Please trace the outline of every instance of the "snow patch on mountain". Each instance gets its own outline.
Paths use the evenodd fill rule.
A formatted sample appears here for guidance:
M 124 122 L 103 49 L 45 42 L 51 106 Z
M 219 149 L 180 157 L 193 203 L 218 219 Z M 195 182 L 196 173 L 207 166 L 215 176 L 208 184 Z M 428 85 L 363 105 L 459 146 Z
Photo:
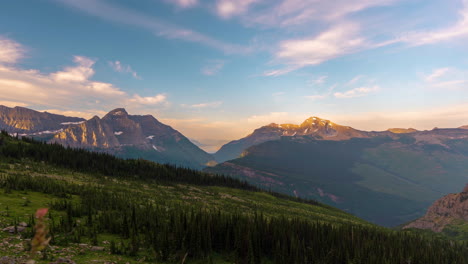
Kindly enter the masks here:
M 78 122 L 64 122 L 60 124 L 62 125 L 76 125 L 84 123 L 86 121 L 80 121 Z

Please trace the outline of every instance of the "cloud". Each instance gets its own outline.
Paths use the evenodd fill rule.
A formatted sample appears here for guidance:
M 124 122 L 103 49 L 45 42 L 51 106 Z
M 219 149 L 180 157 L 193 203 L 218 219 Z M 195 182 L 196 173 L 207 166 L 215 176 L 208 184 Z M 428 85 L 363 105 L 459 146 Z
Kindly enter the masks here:
M 184 107 L 192 108 L 196 109 L 211 108 L 216 108 L 220 107 L 223 103 L 222 101 L 216 101 L 214 102 L 210 102 L 197 104 L 187 105 L 181 105 Z
M 287 68 L 274 70 L 265 71 L 262 75 L 268 77 L 275 77 L 283 75 L 291 72 L 297 69 L 299 67 L 291 67 Z
M 310 83 L 320 85 L 325 83 L 328 78 L 328 76 L 324 75 L 322 76 L 320 76 L 310 81 Z
M 363 78 L 366 76 L 362 75 L 359 75 L 357 76 L 356 76 L 347 83 L 347 85 L 351 85 L 355 84 Z
M 317 95 L 305 96 L 305 98 L 313 100 L 319 100 L 327 98 L 330 95 L 326 94 L 321 94 L 323 95 Z
M 0 63 L 14 63 L 24 57 L 25 50 L 23 46 L 20 44 L 10 39 L 0 36 Z
M 229 18 L 233 16 L 245 13 L 251 5 L 261 1 L 262 0 L 218 0 L 216 4 L 216 12 L 220 17 L 225 18 Z
M 263 73 L 264 76 L 280 76 L 302 68 L 308 66 L 318 65 L 330 60 L 350 54 L 356 53 L 366 50 L 379 48 L 397 44 L 407 44 L 411 46 L 418 46 L 432 44 L 457 38 L 468 37 L 468 0 L 462 0 L 463 6 L 459 13 L 459 19 L 454 25 L 436 30 L 406 32 L 397 37 L 386 37 L 362 22 L 360 23 L 354 19 L 347 18 L 349 15 L 372 7 L 390 5 L 400 0 L 384 0 L 378 1 L 366 0 L 348 1 L 344 0 L 330 1 L 323 1 L 283 0 L 269 9 L 253 10 L 244 17 L 250 25 L 260 24 L 282 29 L 283 33 L 288 33 L 291 26 L 300 26 L 304 28 L 322 28 L 325 24 L 330 27 L 312 37 L 281 40 L 273 54 L 274 58 L 273 63 L 282 64 L 282 68 L 270 70 Z M 382 28 L 386 25 L 378 25 Z
M 328 22 L 341 20 L 348 15 L 354 13 L 373 7 L 389 5 L 397 1 L 398 0 L 355 0 L 353 1 L 345 0 L 323 1 L 317 0 L 283 0 L 279 1 L 276 1 L 274 5 L 260 10 L 255 10 L 243 17 L 247 24 L 258 24 L 273 27 L 281 27 L 302 26 L 312 21 L 326 21 Z
M 29 105 L 27 104 L 22 102 L 14 101 L 0 101 L 0 105 L 6 106 L 9 107 L 13 107 L 18 106 L 25 107 Z
M 371 87 L 361 87 L 352 89 L 345 92 L 338 92 L 334 93 L 334 96 L 337 98 L 348 98 L 361 97 L 373 92 L 378 91 L 380 88 L 378 86 L 375 86 Z
M 279 49 L 275 53 L 276 60 L 288 66 L 284 69 L 263 74 L 267 76 L 275 76 L 287 73 L 304 66 L 317 65 L 334 58 L 361 50 L 368 45 L 363 37 L 359 36 L 359 25 L 351 23 L 347 23 L 334 26 L 334 27 L 311 38 L 291 40 L 282 41 L 279 45 Z
M 89 79 L 95 73 L 92 67 L 96 62 L 92 59 L 81 56 L 74 56 L 74 61 L 77 65 L 73 67 L 67 67 L 62 71 L 55 73 L 51 74 L 51 76 L 55 81 L 60 82 L 83 82 Z
M 137 73 L 137 72 L 132 69 L 129 65 L 125 65 L 123 64 L 119 61 L 109 61 L 109 64 L 114 71 L 121 73 L 129 73 L 136 79 L 141 79 L 141 78 Z
M 101 110 L 96 109 L 92 109 L 81 111 L 65 110 L 55 109 L 43 109 L 37 111 L 43 111 L 55 114 L 64 115 L 64 116 L 79 117 L 89 119 L 96 115 L 100 116 L 104 116 L 108 112 Z
M 142 97 L 138 95 L 134 95 L 129 101 L 133 103 L 141 104 L 146 105 L 156 105 L 164 103 L 168 102 L 167 101 L 167 96 L 163 94 L 159 94 L 152 97 Z
M 167 0 L 165 1 L 176 5 L 181 8 L 188 8 L 196 6 L 198 4 L 198 0 Z
M 225 64 L 225 61 L 221 60 L 212 60 L 210 61 L 209 61 L 207 65 L 206 65 L 201 69 L 201 73 L 208 76 L 216 75 L 219 71 L 221 71 Z
M 247 53 L 251 51 L 250 47 L 227 43 L 203 34 L 192 30 L 180 27 L 157 18 L 148 16 L 142 13 L 121 7 L 117 5 L 111 4 L 101 0 L 54 0 L 73 8 L 108 21 L 121 24 L 134 26 L 148 30 L 157 36 L 169 39 L 176 39 L 200 44 L 217 49 L 230 54 L 239 54 Z
M 436 30 L 419 32 L 410 32 L 405 34 L 398 39 L 398 41 L 408 43 L 411 45 L 416 46 L 427 45 L 462 37 L 468 37 L 468 0 L 462 0 L 463 7 L 459 13 L 460 18 L 458 22 L 453 25 L 452 26 Z
M 468 72 L 464 71 L 454 68 L 444 67 L 446 68 L 441 68 L 435 69 L 429 74 L 422 77 L 426 85 L 431 88 L 442 89 L 458 89 L 465 88 L 468 83 Z
M 433 72 L 425 77 L 425 79 L 427 82 L 431 82 L 435 81 L 446 74 L 450 71 L 450 68 L 440 68 L 433 71 Z
M 109 83 L 94 81 L 89 79 L 94 73 L 92 66 L 95 62 L 88 58 L 80 56 L 74 56 L 75 66 L 66 67 L 60 71 L 48 74 L 42 73 L 36 70 L 25 70 L 6 66 L 0 64 L 0 100 L 17 101 L 19 97 L 25 103 L 29 105 L 47 105 L 55 107 L 58 106 L 72 106 L 81 107 L 85 104 L 94 104 L 95 100 L 105 99 L 107 102 L 124 98 L 128 95 L 123 91 Z
M 142 97 L 138 94 L 130 95 L 125 91 L 108 82 L 96 81 L 91 79 L 95 73 L 93 68 L 95 60 L 82 56 L 73 56 L 74 65 L 65 67 L 60 71 L 49 73 L 42 73 L 37 70 L 27 70 L 14 67 L 7 62 L 0 63 L 0 102 L 10 105 L 15 104 L 21 106 L 30 106 L 36 109 L 54 109 L 58 111 L 62 109 L 67 109 L 67 111 L 74 111 L 78 109 L 83 112 L 83 109 L 109 109 L 117 107 L 126 106 L 132 107 L 137 109 L 142 105 L 154 105 L 163 103 L 167 104 L 166 96 L 161 94 L 151 97 Z

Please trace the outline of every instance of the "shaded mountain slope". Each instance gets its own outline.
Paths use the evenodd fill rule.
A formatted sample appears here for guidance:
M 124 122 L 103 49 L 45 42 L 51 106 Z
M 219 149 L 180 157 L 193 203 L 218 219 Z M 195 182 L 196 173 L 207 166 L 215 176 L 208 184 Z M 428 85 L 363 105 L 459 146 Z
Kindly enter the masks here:
M 468 225 L 468 185 L 466 185 L 462 192 L 449 194 L 435 201 L 429 208 L 424 216 L 404 226 L 404 229 L 412 228 L 423 229 L 428 229 L 437 232 L 442 232 L 446 227 L 455 228 Z M 468 234 L 465 229 L 465 238 Z
M 447 131 L 437 130 L 432 132 L 422 133 L 415 137 L 415 133 L 389 137 L 356 138 L 342 141 L 315 140 L 309 137 L 283 137 L 279 140 L 266 142 L 249 148 L 242 157 L 218 165 L 213 168 L 207 168 L 206 171 L 231 175 L 273 190 L 301 197 L 312 198 L 340 208 L 372 222 L 388 226 L 397 225 L 421 216 L 432 201 L 445 194 L 452 192 L 468 181 L 468 141 L 464 138 L 466 134 L 457 129 Z

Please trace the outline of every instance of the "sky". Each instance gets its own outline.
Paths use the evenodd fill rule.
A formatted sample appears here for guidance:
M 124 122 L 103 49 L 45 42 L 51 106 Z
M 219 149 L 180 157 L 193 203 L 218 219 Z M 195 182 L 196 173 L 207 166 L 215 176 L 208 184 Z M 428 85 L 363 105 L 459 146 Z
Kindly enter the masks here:
M 437 127 L 457 127 L 468 124 L 468 0 L 172 0 L 141 0 L 137 1 L 107 0 L 4 0 L 0 9 L 0 105 L 21 106 L 48 112 L 88 118 L 97 115 L 101 117 L 114 108 L 125 107 L 130 114 L 151 114 L 195 141 L 200 142 L 205 150 L 213 152 L 224 142 L 246 136 L 256 128 L 271 123 L 299 123 L 313 115 L 362 130 L 385 130 L 391 127 L 430 129 Z

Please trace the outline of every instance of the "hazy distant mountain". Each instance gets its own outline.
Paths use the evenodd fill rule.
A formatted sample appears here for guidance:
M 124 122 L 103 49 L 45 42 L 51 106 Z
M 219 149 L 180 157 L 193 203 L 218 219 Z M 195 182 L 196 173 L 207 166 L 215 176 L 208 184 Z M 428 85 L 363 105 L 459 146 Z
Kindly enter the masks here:
M 253 139 L 252 135 L 269 129 L 274 132 L 264 137 L 263 143 L 252 146 L 243 152 L 242 157 L 219 164 L 205 170 L 214 173 L 222 173 L 238 177 L 267 188 L 293 195 L 316 199 L 345 210 L 370 221 L 385 225 L 397 225 L 422 216 L 427 207 L 436 199 L 448 193 L 453 192 L 468 181 L 468 129 L 436 129 L 429 131 L 413 131 L 412 133 L 370 132 L 357 131 L 350 128 L 346 130 L 336 129 L 334 133 L 326 129 L 326 122 L 319 121 L 324 132 L 317 136 L 294 134 L 298 127 L 278 139 L 275 126 L 263 127 L 245 139 Z M 343 140 L 336 140 L 340 134 Z
M 50 134 L 62 129 L 71 124 L 75 124 L 86 120 L 82 118 L 70 117 L 44 112 L 40 112 L 22 107 L 17 107 L 11 108 L 0 105 L 0 130 L 5 130 L 10 133 L 31 134 Z
M 391 132 L 394 133 L 399 134 L 412 133 L 417 132 L 419 131 L 413 128 L 389 128 L 391 129 L 386 130 Z
M 55 135 L 52 141 L 65 145 L 73 147 L 88 148 L 104 151 L 128 158 L 142 158 L 162 163 L 169 163 L 196 168 L 201 168 L 213 161 L 213 157 L 195 145 L 183 135 L 169 126 L 163 124 L 150 115 L 129 115 L 124 108 L 118 108 L 110 112 L 101 119 L 96 116 L 85 122 L 77 125 L 71 126 Z
M 250 147 L 267 141 L 278 140 L 282 137 L 285 136 L 293 137 L 304 136 L 322 140 L 332 140 L 336 141 L 341 140 L 346 140 L 352 138 L 367 138 L 383 134 L 389 134 L 385 132 L 369 132 L 357 130 L 348 126 L 342 126 L 327 120 L 316 117 L 311 117 L 299 125 L 289 124 L 283 124 L 279 125 L 274 123 L 257 129 L 251 134 L 244 138 L 230 142 L 222 147 L 214 155 L 218 163 L 237 158 L 241 155 L 243 151 Z

